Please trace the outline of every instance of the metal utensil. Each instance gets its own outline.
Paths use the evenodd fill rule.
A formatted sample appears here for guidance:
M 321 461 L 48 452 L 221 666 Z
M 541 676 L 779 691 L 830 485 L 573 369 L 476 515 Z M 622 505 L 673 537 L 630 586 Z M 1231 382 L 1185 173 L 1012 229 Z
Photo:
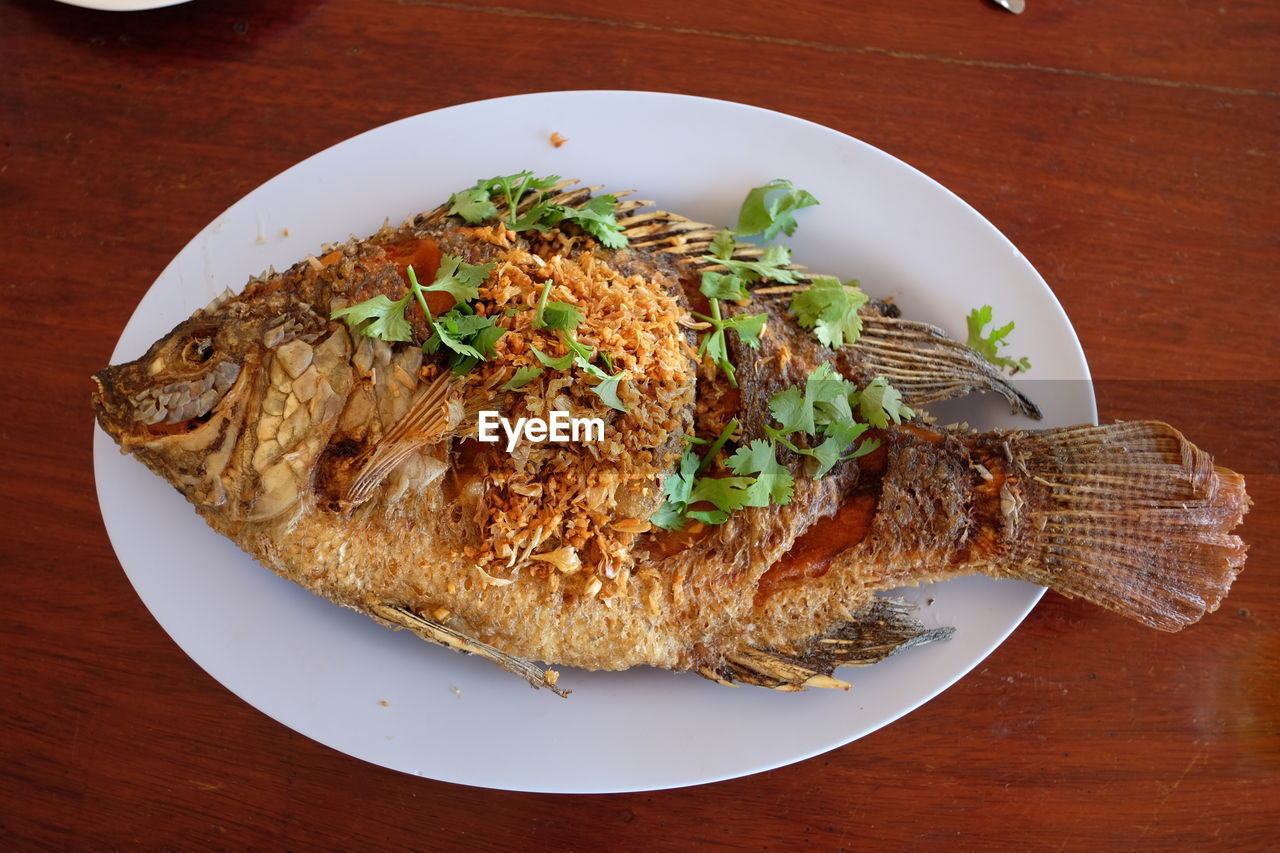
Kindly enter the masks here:
M 991 0 L 1008 11 L 1017 14 L 1021 14 L 1025 8 L 1025 0 Z

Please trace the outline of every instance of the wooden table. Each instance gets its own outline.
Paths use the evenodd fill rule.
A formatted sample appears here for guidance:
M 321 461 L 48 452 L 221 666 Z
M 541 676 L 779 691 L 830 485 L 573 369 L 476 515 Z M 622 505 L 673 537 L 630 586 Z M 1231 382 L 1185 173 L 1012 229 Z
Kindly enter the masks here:
M 918 0 L 896 3 L 540 3 L 203 0 L 157 11 L 115 15 L 36 0 L 0 0 L 0 199 L 4 385 L 0 432 L 4 449 L 0 834 L 21 847 L 509 849 L 528 847 L 686 849 L 691 842 L 777 849 L 842 848 L 1275 849 L 1280 829 L 1280 521 L 1276 439 L 1280 119 L 1280 5 L 1268 2 L 1125 0 L 1087 4 L 1034 0 L 1019 18 L 979 0 Z M 531 795 L 472 789 L 406 776 L 349 758 L 278 725 L 211 680 L 168 639 L 129 586 L 104 533 L 92 485 L 88 373 L 104 364 L 136 302 L 172 256 L 219 211 L 270 176 L 326 146 L 392 119 L 470 100 L 523 92 L 579 88 L 659 89 L 753 103 L 825 124 L 893 153 L 959 193 L 1012 239 L 1047 279 L 1076 326 L 1095 375 L 1102 418 L 1164 417 L 1248 477 L 1255 507 L 1243 530 L 1253 545 L 1248 566 L 1223 608 L 1183 634 L 1163 635 L 1051 594 L 993 655 L 946 693 L 898 722 L 843 748 L 780 770 L 692 789 L 610 796 Z

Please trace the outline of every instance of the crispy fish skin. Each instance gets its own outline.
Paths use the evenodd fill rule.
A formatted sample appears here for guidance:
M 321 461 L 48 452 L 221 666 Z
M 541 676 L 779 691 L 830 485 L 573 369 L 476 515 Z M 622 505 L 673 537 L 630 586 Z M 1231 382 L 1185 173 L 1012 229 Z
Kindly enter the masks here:
M 464 228 L 438 210 L 252 282 L 244 292 L 196 313 L 136 361 L 100 370 L 93 402 L 100 424 L 123 447 L 177 487 L 211 525 L 272 570 L 333 601 L 457 650 L 479 654 L 553 689 L 556 679 L 530 659 L 603 670 L 650 665 L 786 690 L 843 684 L 830 676 L 843 663 L 870 663 L 911 644 L 942 638 L 875 594 L 896 587 L 974 573 L 1034 580 L 1170 631 L 1215 610 L 1244 561 L 1245 545 L 1231 532 L 1249 507 L 1243 482 L 1164 424 L 1138 423 L 1033 432 L 960 433 L 912 423 L 879 431 L 882 449 L 813 481 L 796 458 L 783 460 L 797 476 L 791 504 L 736 511 L 726 523 L 687 535 L 648 530 L 647 518 L 661 503 L 661 481 L 676 466 L 685 433 L 734 413 L 744 442 L 763 435 L 770 398 L 826 361 L 858 383 L 887 374 L 913 407 L 976 390 L 995 390 L 1028 415 L 1037 410 L 981 358 L 936 330 L 868 307 L 863 340 L 834 354 L 796 326 L 779 300 L 759 296 L 770 317 L 757 351 L 730 341 L 740 383 L 734 410 L 700 405 L 718 393 L 691 355 L 688 308 L 713 230 L 668 213 L 639 214 L 633 201 L 618 206 L 633 246 L 609 252 L 579 234 L 530 239 L 498 228 Z M 503 311 L 512 332 L 499 340 L 499 363 L 453 381 L 416 346 L 354 337 L 331 311 L 376 295 L 402 296 L 404 262 L 430 268 L 442 251 L 497 268 L 481 297 Z M 546 377 L 531 392 L 501 390 L 516 363 L 531 363 L 527 308 L 548 276 L 585 307 L 584 340 L 612 352 L 630 376 L 627 414 L 604 410 L 579 382 Z M 468 441 L 475 404 L 533 413 L 555 406 L 605 416 L 617 440 L 510 457 Z M 425 318 L 411 315 L 418 339 L 426 338 Z

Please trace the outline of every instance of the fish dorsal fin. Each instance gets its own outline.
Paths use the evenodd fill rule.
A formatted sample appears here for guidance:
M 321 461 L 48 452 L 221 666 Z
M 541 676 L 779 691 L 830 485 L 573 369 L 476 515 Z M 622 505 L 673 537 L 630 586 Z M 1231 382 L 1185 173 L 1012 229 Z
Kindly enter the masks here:
M 412 403 L 407 411 L 385 434 L 362 453 L 353 468 L 356 472 L 340 501 L 347 508 L 357 506 L 367 500 L 384 478 L 412 453 L 439 440 L 449 428 L 449 406 L 451 377 L 446 372 L 428 384 Z
M 1041 412 L 1033 402 L 1005 379 L 1001 372 L 970 347 L 952 339 L 936 326 L 885 315 L 878 306 L 870 305 L 861 310 L 863 325 L 861 337 L 846 346 L 867 373 L 888 378 L 910 406 L 917 407 L 979 391 L 991 391 L 1006 397 L 1014 411 L 1039 420 Z M 719 228 L 664 211 L 636 212 L 635 203 L 620 202 L 617 206 L 619 223 L 633 245 L 662 253 L 699 271 L 723 269 L 709 251 Z M 752 293 L 755 298 L 788 298 L 809 286 L 816 276 L 801 266 L 793 264 L 786 267 L 796 274 L 797 284 L 753 286 Z M 764 251 L 753 244 L 738 242 L 731 256 L 737 261 L 759 261 Z

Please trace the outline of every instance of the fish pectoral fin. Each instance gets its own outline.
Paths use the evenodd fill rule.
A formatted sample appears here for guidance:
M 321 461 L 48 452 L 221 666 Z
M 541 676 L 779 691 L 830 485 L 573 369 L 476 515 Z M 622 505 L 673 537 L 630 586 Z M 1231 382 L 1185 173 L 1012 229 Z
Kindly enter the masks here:
M 814 687 L 849 689 L 850 683 L 834 677 L 833 672 L 840 666 L 873 664 L 910 647 L 948 638 L 955 632 L 951 627 L 928 628 L 908 615 L 913 608 L 904 600 L 893 598 L 877 598 L 857 613 L 854 619 L 837 625 L 812 641 L 804 653 L 797 655 L 746 647 L 727 655 L 719 667 L 705 667 L 697 671 L 704 677 L 725 684 L 745 683 L 785 692 L 792 692 Z
M 352 478 L 340 498 L 341 505 L 347 509 L 357 506 L 369 499 L 376 488 L 403 460 L 416 451 L 439 440 L 449 428 L 449 393 L 452 382 L 448 374 L 442 374 L 425 387 L 402 417 L 377 441 L 370 446 L 354 461 Z
M 1155 628 L 1174 632 L 1217 609 L 1245 561 L 1247 546 L 1233 531 L 1251 505 L 1241 475 L 1213 464 L 1212 458 L 1167 424 L 1150 420 L 1009 434 L 1002 447 L 1012 470 L 999 494 L 1008 553 L 984 572 L 997 576 L 1014 577 L 1044 585 L 1068 596 L 1082 598 Z
M 557 685 L 559 674 L 555 669 L 544 669 L 527 660 L 503 652 L 495 647 L 465 635 L 435 621 L 428 619 L 405 607 L 383 604 L 367 605 L 368 613 L 393 628 L 405 628 L 425 640 L 465 654 L 474 654 L 489 660 L 510 672 L 521 676 L 535 688 L 545 687 L 562 697 L 567 697 L 570 691 Z
M 995 392 L 1006 398 L 1014 411 L 1035 419 L 1042 417 L 1039 407 L 1008 381 L 998 368 L 973 349 L 949 337 L 940 329 L 929 324 L 881 315 L 876 312 L 863 312 L 863 334 L 849 347 L 858 353 L 862 369 L 886 378 L 901 393 L 905 404 L 914 407 L 963 396 L 976 391 Z

